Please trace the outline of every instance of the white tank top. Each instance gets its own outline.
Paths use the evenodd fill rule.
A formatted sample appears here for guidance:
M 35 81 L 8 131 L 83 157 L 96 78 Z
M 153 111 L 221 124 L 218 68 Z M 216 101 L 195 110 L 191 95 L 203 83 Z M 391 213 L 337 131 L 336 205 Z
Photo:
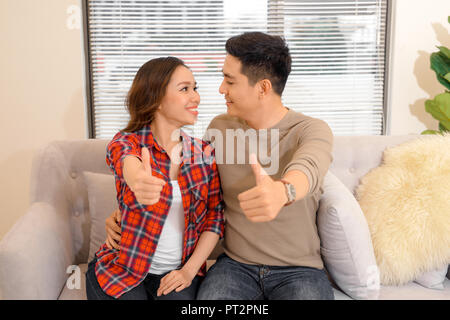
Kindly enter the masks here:
M 172 203 L 164 224 L 153 258 L 150 268 L 149 273 L 154 274 L 160 274 L 177 269 L 181 265 L 184 230 L 184 212 L 181 195 L 181 191 L 177 180 L 171 180 L 173 192 L 172 193 Z

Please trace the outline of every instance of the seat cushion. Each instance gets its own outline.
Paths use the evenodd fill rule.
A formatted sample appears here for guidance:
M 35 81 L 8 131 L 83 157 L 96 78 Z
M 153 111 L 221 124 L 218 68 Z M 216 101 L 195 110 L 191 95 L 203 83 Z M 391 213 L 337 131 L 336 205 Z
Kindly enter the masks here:
M 73 288 L 75 289 L 70 289 L 68 285 L 66 284 L 63 289 L 58 299 L 61 300 L 87 300 L 86 289 L 86 279 L 85 275 L 87 270 L 88 264 L 82 264 L 78 265 L 80 272 L 80 289 Z M 351 298 L 338 290 L 333 288 L 334 294 L 336 300 L 351 300 Z M 215 261 L 212 260 L 208 260 L 208 267 Z
M 428 299 L 435 300 L 450 300 L 450 280 L 446 279 L 443 290 L 434 290 L 426 288 L 412 282 L 403 286 L 381 286 L 380 290 L 379 299 L 384 300 L 424 300 Z M 87 270 L 87 264 L 81 264 L 78 266 L 80 269 L 80 289 L 70 289 L 66 284 L 64 287 L 58 299 L 61 300 L 86 300 L 85 274 Z M 352 300 L 349 296 L 338 290 L 333 288 L 334 295 L 336 300 Z
M 426 288 L 414 282 L 410 282 L 404 285 L 400 286 L 381 286 L 379 296 L 379 300 L 450 300 L 450 280 L 446 279 L 443 284 L 443 290 L 438 290 Z
M 86 280 L 85 274 L 87 270 L 88 265 L 86 264 L 82 264 L 78 265 L 80 273 L 79 272 L 80 278 L 80 283 L 79 281 L 80 286 L 79 289 L 75 288 L 71 289 L 69 285 L 66 283 L 58 299 L 61 300 L 87 300 L 86 289 Z M 76 276 L 76 273 L 71 274 L 75 276 Z M 70 280 L 70 275 L 69 278 Z

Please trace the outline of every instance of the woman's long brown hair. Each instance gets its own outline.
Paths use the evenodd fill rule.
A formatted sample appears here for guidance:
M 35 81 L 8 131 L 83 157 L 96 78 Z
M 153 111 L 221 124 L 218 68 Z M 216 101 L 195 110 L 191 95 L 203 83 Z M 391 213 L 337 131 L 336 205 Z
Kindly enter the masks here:
M 169 56 L 150 60 L 140 67 L 133 81 L 125 102 L 130 115 L 130 119 L 126 127 L 121 131 L 128 132 L 133 132 L 141 129 L 145 126 L 150 124 L 154 120 L 154 116 L 166 92 L 167 86 L 173 73 L 178 66 L 182 66 L 187 67 L 182 60 Z

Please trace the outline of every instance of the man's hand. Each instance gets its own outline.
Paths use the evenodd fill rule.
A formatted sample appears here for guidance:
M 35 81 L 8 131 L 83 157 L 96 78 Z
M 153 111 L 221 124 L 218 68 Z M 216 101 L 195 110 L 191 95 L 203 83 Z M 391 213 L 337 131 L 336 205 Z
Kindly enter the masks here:
M 144 147 L 141 152 L 142 160 L 142 166 L 136 172 L 131 182 L 132 183 L 128 183 L 130 188 L 133 192 L 138 202 L 144 205 L 152 205 L 158 202 L 160 198 L 161 191 L 166 182 L 162 179 L 153 176 L 150 163 L 150 153 L 148 149 Z M 125 161 L 128 159 L 126 157 Z
M 121 220 L 121 214 L 120 210 L 116 209 L 105 221 L 105 227 L 107 235 L 106 241 L 105 242 L 108 248 L 112 249 L 116 249 L 120 250 L 120 246 L 119 245 L 121 238 L 121 226 L 120 228 Z
M 191 274 L 183 268 L 179 270 L 174 270 L 162 278 L 160 282 L 160 285 L 157 291 L 157 296 L 161 296 L 162 294 L 166 295 L 175 290 L 175 292 L 179 292 L 184 289 L 190 286 L 195 275 L 196 274 Z
M 255 154 L 250 154 L 250 163 L 256 179 L 256 186 L 238 195 L 238 199 L 241 207 L 244 213 L 250 221 L 257 222 L 266 222 L 275 219 L 281 209 L 287 201 L 287 197 L 283 183 L 279 181 L 274 181 L 265 171 L 258 162 Z

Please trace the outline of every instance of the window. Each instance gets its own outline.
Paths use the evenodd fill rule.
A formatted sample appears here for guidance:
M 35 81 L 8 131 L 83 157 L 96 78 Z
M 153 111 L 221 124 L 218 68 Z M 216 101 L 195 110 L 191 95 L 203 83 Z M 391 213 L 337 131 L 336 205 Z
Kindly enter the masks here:
M 91 133 L 93 138 L 109 139 L 119 130 L 125 127 L 128 117 L 124 103 L 126 94 L 139 67 L 150 59 L 162 56 L 172 55 L 183 59 L 192 70 L 198 83 L 201 99 L 197 124 L 185 129 L 191 134 L 201 138 L 212 117 L 227 111 L 224 100 L 218 91 L 222 78 L 221 69 L 225 53 L 224 43 L 231 36 L 248 31 L 261 31 L 284 36 L 289 46 L 293 61 L 292 69 L 283 96 L 283 103 L 292 109 L 324 120 L 329 124 L 335 135 L 383 134 L 384 126 L 385 46 L 387 19 L 387 0 L 325 0 L 321 1 L 305 0 L 168 0 L 164 1 L 142 0 L 84 0 L 84 12 L 86 17 L 90 87 Z

